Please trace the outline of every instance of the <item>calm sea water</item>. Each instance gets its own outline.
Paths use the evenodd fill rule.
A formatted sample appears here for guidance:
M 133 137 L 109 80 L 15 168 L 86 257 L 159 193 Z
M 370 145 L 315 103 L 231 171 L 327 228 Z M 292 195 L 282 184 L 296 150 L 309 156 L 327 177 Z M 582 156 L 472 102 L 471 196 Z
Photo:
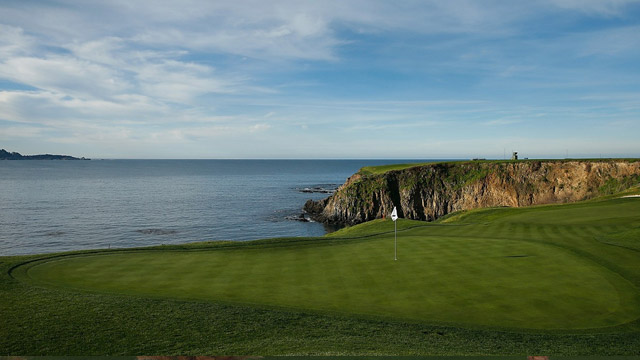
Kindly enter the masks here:
M 325 198 L 329 194 L 301 192 L 305 188 L 335 188 L 362 166 L 419 161 L 385 160 L 93 160 L 89 161 L 0 161 L 0 255 L 30 254 L 82 249 L 127 247 L 215 240 L 244 240 L 288 236 L 320 236 L 329 231 L 320 223 L 294 221 L 288 218 L 299 215 L 305 200 Z

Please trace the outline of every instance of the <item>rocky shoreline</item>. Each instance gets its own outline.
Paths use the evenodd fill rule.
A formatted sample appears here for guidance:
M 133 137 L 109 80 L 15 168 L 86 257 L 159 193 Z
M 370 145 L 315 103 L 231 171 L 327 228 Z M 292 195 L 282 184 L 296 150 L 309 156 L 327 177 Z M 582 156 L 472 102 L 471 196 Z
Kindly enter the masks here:
M 417 220 L 431 221 L 453 212 L 477 208 L 502 206 L 513 207 L 580 201 L 621 191 L 640 183 L 640 160 L 613 159 L 609 160 L 546 160 L 463 162 L 434 163 L 372 175 L 357 173 L 352 176 L 329 197 L 318 201 L 310 200 L 306 202 L 303 209 L 314 220 L 325 224 L 352 225 L 384 217 L 396 206 L 400 217 Z

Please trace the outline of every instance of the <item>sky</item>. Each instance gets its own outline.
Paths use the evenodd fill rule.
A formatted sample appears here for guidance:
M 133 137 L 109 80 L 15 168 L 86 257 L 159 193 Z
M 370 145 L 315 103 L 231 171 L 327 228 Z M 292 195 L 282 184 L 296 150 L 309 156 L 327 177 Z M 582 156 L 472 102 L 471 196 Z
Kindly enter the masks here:
M 597 157 L 640 157 L 640 0 L 537 0 L 533 1 L 451 0 L 421 1 L 354 0 L 290 1 L 270 0 L 196 1 L 122 0 L 94 1 L 65 0 L 45 1 L 3 0 L 0 4 L 0 148 L 27 154 L 53 153 L 96 158 L 241 158 L 341 159 L 354 158 L 427 159 L 502 158 L 517 150 L 522 158 Z

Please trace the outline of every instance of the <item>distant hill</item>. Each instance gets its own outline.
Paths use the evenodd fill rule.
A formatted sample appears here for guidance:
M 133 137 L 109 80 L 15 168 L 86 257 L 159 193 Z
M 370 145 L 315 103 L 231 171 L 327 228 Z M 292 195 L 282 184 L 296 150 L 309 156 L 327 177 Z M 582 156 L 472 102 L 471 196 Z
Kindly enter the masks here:
M 0 160 L 91 160 L 83 157 L 81 158 L 77 158 L 72 156 L 64 155 L 54 155 L 50 154 L 34 155 L 22 155 L 16 152 L 9 152 L 4 149 L 0 149 Z

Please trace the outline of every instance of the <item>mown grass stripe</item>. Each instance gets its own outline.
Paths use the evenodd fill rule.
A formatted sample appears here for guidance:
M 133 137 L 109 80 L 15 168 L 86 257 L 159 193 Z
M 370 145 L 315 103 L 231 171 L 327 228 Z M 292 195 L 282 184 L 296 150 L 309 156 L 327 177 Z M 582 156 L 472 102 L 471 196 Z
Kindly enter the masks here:
M 564 336 L 577 332 L 636 331 L 639 306 L 640 258 L 637 252 L 605 244 L 593 238 L 593 234 L 606 235 L 613 229 L 627 231 L 638 222 L 639 207 L 619 202 L 594 202 L 587 204 L 559 206 L 554 208 L 494 209 L 469 214 L 464 220 L 470 224 L 432 225 L 414 227 L 413 222 L 405 221 L 399 234 L 399 261 L 393 261 L 393 223 L 380 221 L 355 227 L 346 232 L 360 238 L 356 240 L 329 237 L 313 242 L 309 240 L 274 240 L 274 246 L 259 242 L 252 245 L 213 249 L 201 244 L 204 250 L 139 250 L 127 252 L 106 252 L 102 255 L 61 257 L 49 262 L 34 263 L 29 272 L 33 279 L 29 280 L 15 271 L 16 277 L 41 284 L 47 282 L 92 291 L 138 296 L 154 296 L 180 298 L 216 303 L 253 304 L 249 308 L 304 310 L 312 314 L 337 312 L 357 323 L 367 321 L 419 323 L 426 328 L 446 323 L 470 329 L 486 327 L 504 332 L 519 331 L 556 331 Z M 248 347 L 251 336 L 233 327 L 228 334 Z M 585 218 L 597 219 L 596 225 L 585 222 Z M 65 290 L 49 290 L 89 297 Z M 628 214 L 635 209 L 635 217 Z

